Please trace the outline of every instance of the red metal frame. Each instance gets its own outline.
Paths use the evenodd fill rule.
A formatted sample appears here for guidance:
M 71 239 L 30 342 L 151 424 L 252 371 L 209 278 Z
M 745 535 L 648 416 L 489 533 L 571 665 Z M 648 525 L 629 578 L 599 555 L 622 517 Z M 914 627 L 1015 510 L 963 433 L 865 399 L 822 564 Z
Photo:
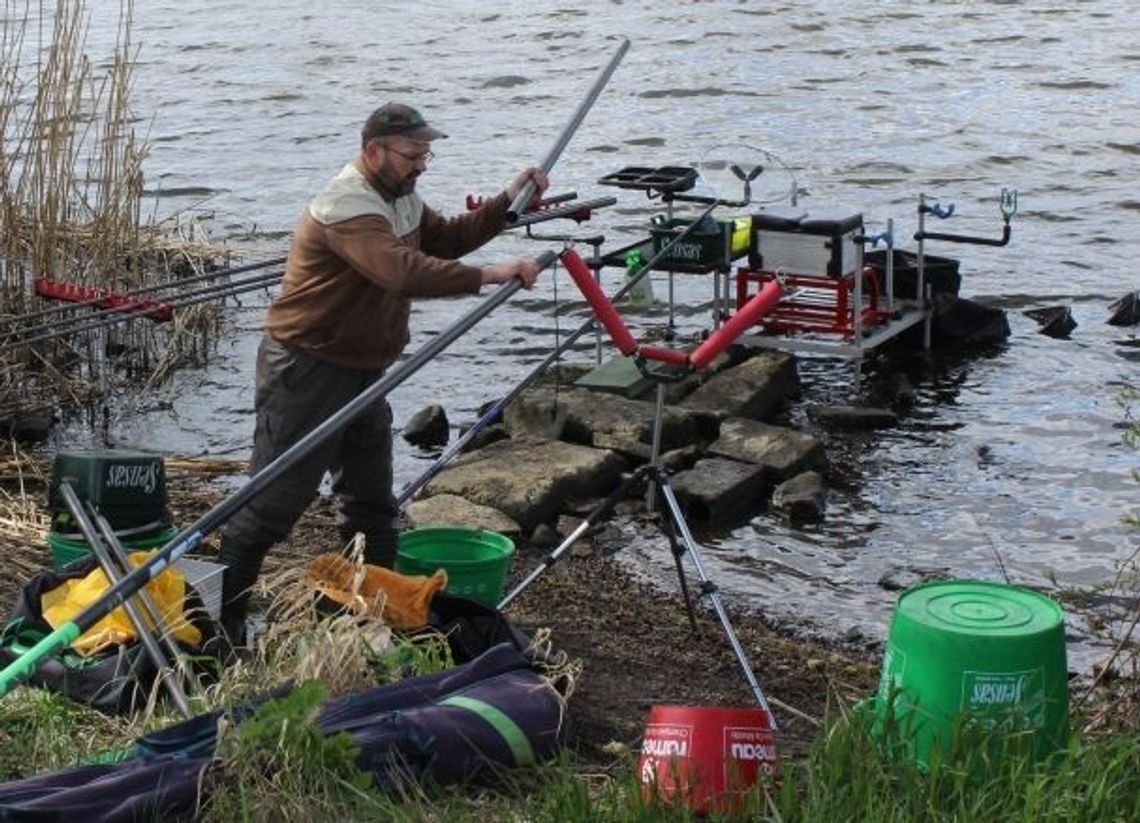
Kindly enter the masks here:
M 751 301 L 750 287 L 755 284 L 763 288 L 765 284 L 778 280 L 783 282 L 785 293 L 778 305 L 758 319 L 756 325 L 769 332 L 811 332 L 837 334 L 846 337 L 854 336 L 856 329 L 856 308 L 854 304 L 855 274 L 837 278 L 823 276 L 780 273 L 741 267 L 737 270 L 736 287 L 736 303 L 738 312 Z M 863 267 L 864 286 L 859 318 L 861 328 L 866 329 L 886 321 L 889 316 L 882 297 L 877 274 L 872 267 Z

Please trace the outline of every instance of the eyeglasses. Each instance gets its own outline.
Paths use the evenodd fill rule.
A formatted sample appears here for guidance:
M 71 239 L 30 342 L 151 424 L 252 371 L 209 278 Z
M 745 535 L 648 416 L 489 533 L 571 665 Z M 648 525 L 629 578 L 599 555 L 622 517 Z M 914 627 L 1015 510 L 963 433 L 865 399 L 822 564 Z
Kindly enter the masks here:
M 425 164 L 429 163 L 434 157 L 434 153 L 430 150 L 419 153 L 408 153 L 397 149 L 382 143 L 385 149 L 415 164 L 421 162 Z

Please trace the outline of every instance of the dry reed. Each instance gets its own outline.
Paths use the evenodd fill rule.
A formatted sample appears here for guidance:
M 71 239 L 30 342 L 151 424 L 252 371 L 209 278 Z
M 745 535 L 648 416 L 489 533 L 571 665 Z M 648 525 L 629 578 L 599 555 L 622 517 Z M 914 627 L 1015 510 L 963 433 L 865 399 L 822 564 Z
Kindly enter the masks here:
M 109 56 L 94 60 L 88 53 L 88 12 L 86 0 L 4 0 L 4 26 L 0 26 L 0 316 L 0 420 L 13 421 L 37 411 L 88 407 L 112 394 L 117 380 L 155 384 L 168 378 L 181 364 L 205 362 L 211 340 L 217 338 L 218 301 L 178 311 L 176 322 L 159 325 L 150 320 L 125 316 L 114 328 L 102 326 L 26 345 L 18 345 L 19 338 L 32 336 L 19 320 L 52 305 L 36 294 L 36 280 L 42 278 L 124 293 L 198 273 L 225 253 L 217 246 L 200 241 L 201 227 L 164 224 L 142 222 L 143 163 L 149 148 L 135 130 L 130 98 L 138 47 L 132 37 L 133 0 L 120 0 L 116 36 Z M 92 312 L 93 306 L 75 306 L 74 311 L 50 315 L 56 322 L 70 322 Z

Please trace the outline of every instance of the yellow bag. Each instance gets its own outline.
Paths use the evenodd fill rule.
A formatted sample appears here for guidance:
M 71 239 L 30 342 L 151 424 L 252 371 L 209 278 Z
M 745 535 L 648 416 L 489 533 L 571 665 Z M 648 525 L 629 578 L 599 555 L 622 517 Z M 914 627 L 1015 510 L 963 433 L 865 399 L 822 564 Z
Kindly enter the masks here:
M 171 632 L 176 640 L 191 646 L 199 646 L 203 640 L 200 630 L 187 621 L 185 614 L 186 580 L 177 567 L 169 567 L 144 586 L 156 605 L 162 624 L 157 630 L 150 620 L 148 611 L 138 602 L 136 610 L 156 636 Z M 68 580 L 41 596 L 41 610 L 44 620 L 54 629 L 70 621 L 109 590 L 110 582 L 101 568 L 96 568 L 84 577 Z M 80 655 L 90 656 L 110 646 L 127 643 L 138 637 L 134 625 L 123 606 L 119 606 L 86 631 L 71 646 Z M 133 552 L 128 556 L 132 566 L 137 567 L 146 562 L 157 550 L 144 552 Z

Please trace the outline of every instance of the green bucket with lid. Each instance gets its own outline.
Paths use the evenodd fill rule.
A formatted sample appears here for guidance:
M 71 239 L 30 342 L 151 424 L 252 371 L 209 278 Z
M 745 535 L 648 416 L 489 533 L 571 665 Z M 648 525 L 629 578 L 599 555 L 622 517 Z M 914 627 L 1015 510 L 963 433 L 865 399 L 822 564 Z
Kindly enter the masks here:
M 409 575 L 430 575 L 440 568 L 445 569 L 448 575 L 447 592 L 494 606 L 501 600 L 511 560 L 515 551 L 514 543 L 506 536 L 495 531 L 452 527 L 424 527 L 399 534 L 395 571 Z
M 1056 602 L 1030 589 L 987 581 L 954 580 L 926 583 L 901 594 L 892 618 L 875 706 L 874 727 L 881 731 L 888 721 L 894 721 L 918 763 L 926 763 L 933 747 L 949 750 L 956 728 L 974 734 L 1017 732 L 1032 735 L 1031 750 L 1041 758 L 1065 743 L 1068 729 L 1068 689 L 1063 610 Z

